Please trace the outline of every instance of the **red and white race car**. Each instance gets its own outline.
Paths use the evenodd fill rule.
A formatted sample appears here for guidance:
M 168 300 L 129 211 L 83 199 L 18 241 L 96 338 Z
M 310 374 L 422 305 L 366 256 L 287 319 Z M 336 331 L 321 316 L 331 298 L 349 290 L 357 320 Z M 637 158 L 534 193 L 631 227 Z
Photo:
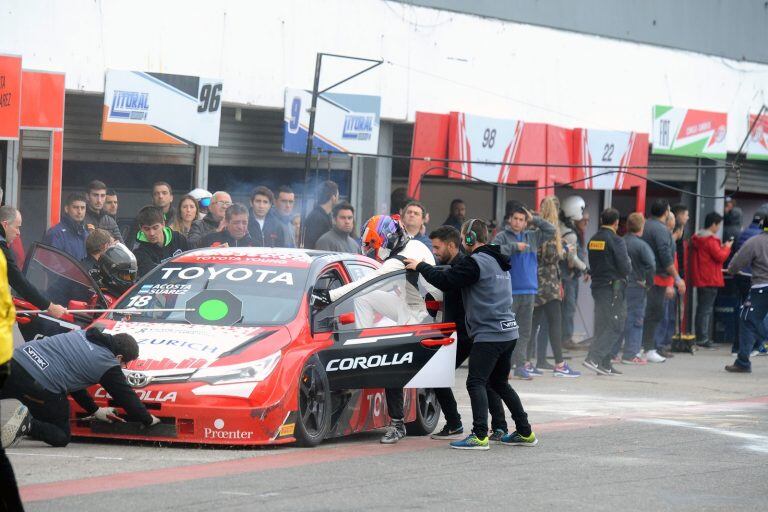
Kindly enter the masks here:
M 388 423 L 383 387 L 404 387 L 406 421 L 409 434 L 428 434 L 434 430 L 441 414 L 431 387 L 453 386 L 455 357 L 454 324 L 440 322 L 441 314 L 429 300 L 413 305 L 405 270 L 367 281 L 322 310 L 310 305 L 312 289 L 332 289 L 366 277 L 379 265 L 366 257 L 296 249 L 220 248 L 186 252 L 158 266 L 110 307 L 136 309 L 135 313 L 107 313 L 97 320 L 111 332 L 131 333 L 139 343 L 141 356 L 126 369 L 127 378 L 149 410 L 163 422 L 148 432 L 132 424 L 91 422 L 83 419 L 84 413 L 72 400 L 73 436 L 234 445 L 253 445 L 291 443 L 313 446 L 328 438 L 379 428 Z M 26 274 L 47 293 L 73 293 L 78 305 L 108 305 L 86 272 L 81 276 L 62 253 L 38 244 L 27 259 Z M 84 317 L 57 320 L 41 315 L 23 326 L 25 337 L 88 325 Z M 90 389 L 99 405 L 106 406 L 111 399 L 100 386 Z

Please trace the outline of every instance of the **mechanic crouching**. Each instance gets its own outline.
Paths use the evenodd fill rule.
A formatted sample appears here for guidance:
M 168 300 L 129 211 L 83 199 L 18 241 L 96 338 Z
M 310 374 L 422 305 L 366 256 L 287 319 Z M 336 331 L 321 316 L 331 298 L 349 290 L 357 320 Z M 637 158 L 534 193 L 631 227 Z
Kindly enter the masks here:
M 87 392 L 88 387 L 98 383 L 111 395 L 115 403 L 126 411 L 128 420 L 142 423 L 147 427 L 160 423 L 159 419 L 150 414 L 127 382 L 122 371 L 123 366 L 138 357 L 139 349 L 136 340 L 128 334 L 109 335 L 96 328 L 74 331 L 29 342 L 15 349 L 12 357 L 10 376 L 0 392 L 0 399 L 16 399 L 22 402 L 11 418 L 2 428 L 2 444 L 4 448 L 15 445 L 24 436 L 43 441 L 52 446 L 63 447 L 70 442 L 70 416 L 68 394 L 89 414 L 89 418 L 106 422 L 125 421 L 117 415 L 114 407 L 98 407 Z

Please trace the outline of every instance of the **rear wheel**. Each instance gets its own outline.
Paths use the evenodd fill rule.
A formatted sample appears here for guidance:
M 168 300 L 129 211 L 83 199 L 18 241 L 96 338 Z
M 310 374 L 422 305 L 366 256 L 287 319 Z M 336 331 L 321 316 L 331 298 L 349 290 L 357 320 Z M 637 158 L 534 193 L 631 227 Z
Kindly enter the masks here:
M 317 356 L 312 356 L 305 364 L 300 375 L 298 390 L 298 403 L 299 407 L 295 435 L 298 444 L 302 446 L 316 446 L 324 439 L 328 432 L 330 425 L 331 408 L 329 383 L 324 369 Z
M 409 435 L 429 435 L 434 431 L 440 418 L 441 409 L 436 397 L 434 389 L 427 389 L 419 388 L 417 391 L 416 418 L 413 422 L 407 423 L 406 430 Z

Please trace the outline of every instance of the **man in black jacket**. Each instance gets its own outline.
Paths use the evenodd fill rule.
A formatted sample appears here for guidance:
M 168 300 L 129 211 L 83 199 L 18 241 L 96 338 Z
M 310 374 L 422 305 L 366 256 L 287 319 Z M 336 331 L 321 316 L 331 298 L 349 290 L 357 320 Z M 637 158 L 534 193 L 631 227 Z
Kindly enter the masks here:
M 333 208 L 339 201 L 339 192 L 337 184 L 331 181 L 325 181 L 320 186 L 316 205 L 312 211 L 308 214 L 304 222 L 304 226 L 303 247 L 307 249 L 315 249 L 317 240 L 324 234 L 332 229 L 332 222 L 330 214 Z
M 256 246 L 248 231 L 249 221 L 249 213 L 247 208 L 243 204 L 235 203 L 226 210 L 225 216 L 226 226 L 224 230 L 211 232 L 201 240 L 200 247 L 251 247 Z
M 224 229 L 225 219 L 225 212 L 233 203 L 229 193 L 222 191 L 218 191 L 213 194 L 207 213 L 202 219 L 194 221 L 188 234 L 188 243 L 191 248 L 198 247 L 203 237 L 212 232 L 219 232 Z
M 489 408 L 487 387 L 492 388 L 501 398 L 510 411 L 516 426 L 516 431 L 501 438 L 501 443 L 513 446 L 535 446 L 538 441 L 529 424 L 527 415 L 517 394 L 508 383 L 508 376 L 511 369 L 511 358 L 518 336 L 518 327 L 511 309 L 512 301 L 508 258 L 501 254 L 497 246 L 488 245 L 488 226 L 481 220 L 473 219 L 462 225 L 462 245 L 470 255 L 460 263 L 447 270 L 438 269 L 424 262 L 406 259 L 406 269 L 417 271 L 431 284 L 442 289 L 461 289 L 467 329 L 474 342 L 470 352 L 467 385 L 472 407 L 473 419 L 473 432 L 464 439 L 452 442 L 451 448 L 470 450 L 488 450 L 489 446 L 487 417 Z
M 259 186 L 252 191 L 250 197 L 251 207 L 250 216 L 248 220 L 248 230 L 253 241 L 253 245 L 257 247 L 285 247 L 285 231 L 277 218 L 269 214 L 274 201 L 274 195 L 271 190 L 264 186 Z
M 60 305 L 54 303 L 43 295 L 36 287 L 29 282 L 17 265 L 13 253 L 9 247 L 19 235 L 22 222 L 21 213 L 15 208 L 7 205 L 0 207 L 0 249 L 6 257 L 7 263 L 8 280 L 11 287 L 21 298 L 31 303 L 36 307 L 59 319 L 66 313 L 66 309 Z
M 27 435 L 57 447 L 64 447 L 70 442 L 69 409 L 68 393 L 88 413 L 90 418 L 106 422 L 123 421 L 112 407 L 98 407 L 87 392 L 87 387 L 100 383 L 117 405 L 127 412 L 128 420 L 139 422 L 148 427 L 158 424 L 160 420 L 149 413 L 127 382 L 122 370 L 125 364 L 137 358 L 139 354 L 138 344 L 133 337 L 127 334 L 108 335 L 95 327 L 85 331 L 73 331 L 29 342 L 15 349 L 11 363 L 10 376 L 0 392 L 0 399 L 14 398 L 23 403 L 2 429 L 2 446 L 11 446 Z
M 601 213 L 601 226 L 597 233 L 593 236 L 588 245 L 591 280 L 591 289 L 595 304 L 595 336 L 583 365 L 601 375 L 616 375 L 622 373 L 612 367 L 610 353 L 613 345 L 624 329 L 626 314 L 625 290 L 627 279 L 631 271 L 631 264 L 625 241 L 616 234 L 619 223 L 619 211 L 613 208 L 608 208 Z
M 100 228 L 107 230 L 118 242 L 124 242 L 118 226 L 114 218 L 108 214 L 104 208 L 107 192 L 107 188 L 106 184 L 98 180 L 93 180 L 88 184 L 86 197 L 88 202 L 84 221 L 88 230 Z
M 164 219 L 162 210 L 154 206 L 145 206 L 139 212 L 137 219 L 140 229 L 137 239 L 137 244 L 133 251 L 138 265 L 137 277 L 141 278 L 161 263 L 189 249 L 185 237 L 181 234 L 164 225 Z

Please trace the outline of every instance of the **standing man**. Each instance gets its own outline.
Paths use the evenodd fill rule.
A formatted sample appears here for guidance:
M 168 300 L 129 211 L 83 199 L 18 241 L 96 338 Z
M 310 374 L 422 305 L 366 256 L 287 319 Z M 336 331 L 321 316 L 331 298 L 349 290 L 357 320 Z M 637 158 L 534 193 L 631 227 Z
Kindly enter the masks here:
M 591 289 L 595 304 L 595 336 L 583 365 L 601 375 L 614 375 L 622 373 L 612 367 L 610 352 L 615 342 L 624 330 L 626 314 L 625 289 L 627 280 L 631 270 L 631 263 L 624 240 L 616 234 L 619 223 L 619 211 L 613 208 L 608 208 L 601 213 L 601 227 L 588 243 L 588 252 L 592 279 Z
M 86 211 L 86 197 L 80 193 L 71 193 L 65 201 L 64 214 L 59 223 L 51 227 L 46 233 L 42 242 L 70 255 L 77 261 L 83 261 L 86 257 L 86 240 L 88 233 L 84 223 Z
M 154 206 L 145 206 L 138 213 L 137 220 L 140 230 L 137 238 L 138 242 L 134 252 L 138 268 L 137 277 L 141 278 L 161 263 L 188 250 L 188 244 L 183 235 L 165 226 L 162 209 Z
M 339 202 L 339 192 L 337 184 L 331 181 L 324 181 L 320 186 L 317 204 L 304 221 L 304 234 L 303 247 L 307 249 L 314 249 L 318 239 L 332 228 L 332 224 L 330 215 L 333 207 Z
M 271 190 L 264 186 L 259 186 L 252 190 L 250 198 L 251 206 L 248 228 L 255 247 L 285 247 L 285 233 L 283 227 L 274 215 L 270 215 L 270 211 L 274 202 L 274 196 Z
M 190 229 L 188 236 L 188 243 L 191 248 L 197 247 L 203 237 L 211 232 L 222 231 L 225 227 L 225 212 L 232 204 L 232 200 L 229 193 L 222 191 L 218 191 L 213 194 L 207 214 L 200 220 L 194 221 Z
M 689 220 L 690 216 L 688 207 L 685 204 L 679 203 L 670 208 L 675 218 L 675 225 L 673 233 L 673 238 L 675 241 L 676 251 L 676 255 L 678 266 L 678 272 L 681 278 L 685 279 L 685 229 Z
M 285 247 L 292 248 L 296 247 L 296 242 L 293 227 L 291 223 L 295 202 L 295 195 L 293 191 L 290 187 L 284 185 L 279 187 L 273 208 L 270 213 L 278 220 L 283 229 L 284 233 Z
M 631 270 L 626 291 L 627 316 L 623 335 L 624 343 L 621 363 L 626 364 L 644 365 L 648 362 L 639 356 L 642 343 L 642 337 L 648 288 L 652 285 L 655 272 L 655 260 L 652 250 L 642 238 L 645 220 L 642 214 L 636 212 L 629 215 L 627 219 L 627 234 L 623 237 L 631 263 Z M 612 352 L 612 356 L 617 356 L 621 345 L 621 336 L 617 341 Z
M 519 379 L 530 380 L 536 375 L 543 375 L 526 357 L 531 336 L 534 302 L 538 287 L 538 268 L 537 251 L 541 243 L 554 238 L 556 227 L 540 217 L 535 216 L 520 203 L 511 200 L 506 206 L 505 220 L 507 224 L 504 231 L 497 234 L 492 243 L 500 246 L 501 253 L 509 257 L 512 295 L 514 299 L 511 306 L 519 328 L 519 338 L 513 352 L 514 376 Z M 532 227 L 528 228 L 529 222 Z
M 743 215 L 742 209 L 736 205 L 736 201 L 731 197 L 726 197 L 724 205 L 724 215 L 723 238 L 726 241 L 732 238 L 735 240 L 739 238 L 741 231 L 741 226 Z
M 212 232 L 203 237 L 199 247 L 251 247 L 255 246 L 248 229 L 249 225 L 249 212 L 245 205 L 239 203 L 235 203 L 225 211 L 225 216 L 226 226 L 224 230 Z
M 460 230 L 463 223 L 466 217 L 466 205 L 462 199 L 457 198 L 451 201 L 449 210 L 449 214 L 443 224 L 454 227 L 455 229 Z
M 686 286 L 674 265 L 675 250 L 672 235 L 666 225 L 666 218 L 670 211 L 669 204 L 665 199 L 658 198 L 654 201 L 651 207 L 651 217 L 646 221 L 642 238 L 650 246 L 655 258 L 656 273 L 653 286 L 648 290 L 645 322 L 643 332 L 643 346 L 645 357 L 648 362 L 660 363 L 667 360 L 657 352 L 655 344 L 655 333 L 664 316 L 664 299 L 674 298 L 675 288 L 681 296 L 685 294 Z
M 114 189 L 109 189 L 106 194 L 104 206 L 104 211 L 109 215 L 117 222 L 117 218 L 119 205 L 117 194 Z
M 764 216 L 760 223 L 761 233 L 748 239 L 732 259 L 728 267 L 728 272 L 732 275 L 747 267 L 751 267 L 752 273 L 752 283 L 747 300 L 742 304 L 739 321 L 739 349 L 737 358 L 734 363 L 725 367 L 726 371 L 737 373 L 751 373 L 750 355 L 756 342 L 760 341 L 763 335 L 763 323 L 768 311 L 768 222 Z
M 577 304 L 580 278 L 587 269 L 583 238 L 576 225 L 585 217 L 586 204 L 582 196 L 570 196 L 563 201 L 561 209 L 560 230 L 562 238 L 566 245 L 568 253 L 564 265 L 563 274 L 562 331 L 563 341 L 561 346 L 565 349 L 573 349 L 578 347 L 573 341 L 574 320 Z
M 316 249 L 328 251 L 357 254 L 361 254 L 361 248 L 357 241 L 350 236 L 354 229 L 354 209 L 351 204 L 345 202 L 341 202 L 334 206 L 332 211 L 333 221 L 333 226 L 332 230 L 322 235 L 316 244 Z
M 0 207 L 0 249 L 3 253 L 7 262 L 7 278 L 10 285 L 21 298 L 29 302 L 39 309 L 46 312 L 56 318 L 60 318 L 66 313 L 66 309 L 60 305 L 54 303 L 41 294 L 39 290 L 28 281 L 16 264 L 14 255 L 9 247 L 17 238 L 20 233 L 22 222 L 21 213 L 15 208 L 7 205 Z
M 403 224 L 407 233 L 412 238 L 420 241 L 426 245 L 432 251 L 432 245 L 430 239 L 423 232 L 427 213 L 423 204 L 417 201 L 410 201 L 404 209 L 403 216 Z
M 470 351 L 468 376 L 466 385 L 470 396 L 473 418 L 473 431 L 465 439 L 452 442 L 451 448 L 470 450 L 488 450 L 489 446 L 487 417 L 489 412 L 488 386 L 497 393 L 510 411 L 517 430 L 501 438 L 501 443 L 509 445 L 535 446 L 538 442 L 532 430 L 520 399 L 507 381 L 511 366 L 511 357 L 519 334 L 512 307 L 512 297 L 509 292 L 510 266 L 508 258 L 492 245 L 488 245 L 488 228 L 484 221 L 473 219 L 465 222 L 461 232 L 463 246 L 470 256 L 447 270 L 438 269 L 428 263 L 412 259 L 405 259 L 407 269 L 417 271 L 432 285 L 445 289 L 460 290 L 465 310 L 466 322 L 469 335 L 474 341 Z
M 710 335 L 714 306 L 719 289 L 725 286 L 722 269 L 725 262 L 729 257 L 733 243 L 732 238 L 723 245 L 717 235 L 724 217 L 715 212 L 711 212 L 705 216 L 704 228 L 695 234 L 691 240 L 693 250 L 691 280 L 697 292 L 697 306 L 695 317 L 696 345 L 705 348 L 714 348 Z
M 165 220 L 165 224 L 168 226 L 172 225 L 175 219 L 175 211 L 173 207 L 173 194 L 171 186 L 166 182 L 160 181 L 153 184 L 152 193 L 152 199 L 153 205 L 161 209 L 163 212 Z
M 107 230 L 118 242 L 124 242 L 115 219 L 108 215 L 104 208 L 107 192 L 107 186 L 102 182 L 98 180 L 93 180 L 88 184 L 86 197 L 88 202 L 87 209 L 84 221 L 88 230 L 99 228 Z

